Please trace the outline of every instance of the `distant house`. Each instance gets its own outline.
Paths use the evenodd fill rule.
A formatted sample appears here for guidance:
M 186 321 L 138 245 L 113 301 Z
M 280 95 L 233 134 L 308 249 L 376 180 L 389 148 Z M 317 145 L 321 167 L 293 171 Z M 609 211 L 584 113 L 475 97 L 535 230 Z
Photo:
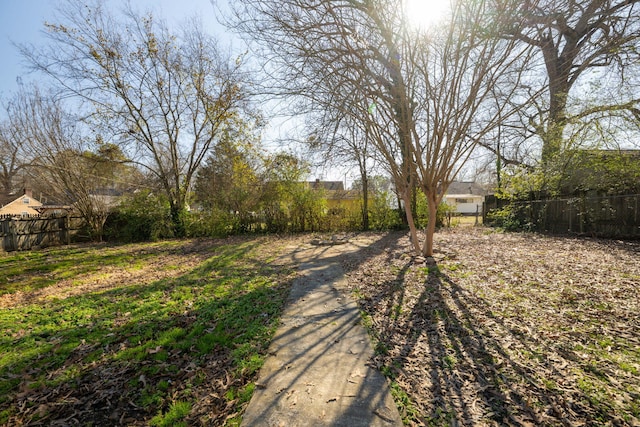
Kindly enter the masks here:
M 9 216 L 24 216 L 39 215 L 37 208 L 43 205 L 41 202 L 33 198 L 31 190 L 25 188 L 23 195 L 17 198 L 0 208 L 0 215 Z
M 120 205 L 122 197 L 114 194 L 88 194 L 88 200 L 84 202 L 90 202 L 95 213 L 99 212 L 106 213 L 110 212 Z M 66 215 L 73 212 L 83 211 L 78 208 L 78 201 L 72 205 L 62 205 L 46 204 L 41 206 L 37 209 L 42 216 L 55 216 Z
M 42 217 L 63 216 L 68 214 L 73 211 L 73 207 L 68 205 L 61 205 L 45 204 L 36 208 L 36 209 Z
M 471 215 L 477 212 L 481 214 L 484 200 L 488 192 L 485 187 L 475 182 L 470 182 L 454 181 L 449 186 L 443 198 L 443 202 L 452 207 L 455 208 L 455 212 L 462 215 Z
M 327 203 L 327 208 L 329 212 L 339 212 L 345 210 L 353 210 L 359 208 L 358 203 L 360 199 L 360 195 L 358 191 L 354 190 L 345 190 L 344 185 L 342 181 L 323 181 L 316 179 L 317 180 L 306 183 L 313 189 L 318 190 L 323 190 Z

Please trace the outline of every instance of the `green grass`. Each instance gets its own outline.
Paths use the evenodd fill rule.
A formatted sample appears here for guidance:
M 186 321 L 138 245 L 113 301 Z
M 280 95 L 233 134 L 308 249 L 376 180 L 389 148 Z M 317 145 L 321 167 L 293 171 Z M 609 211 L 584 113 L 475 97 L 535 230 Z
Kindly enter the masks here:
M 119 267 L 126 267 L 132 269 L 144 267 L 145 261 L 153 259 L 158 253 L 166 252 L 177 246 L 177 241 L 161 243 L 117 246 L 109 247 L 103 244 L 94 247 L 62 248 L 54 248 L 43 251 L 32 251 L 0 256 L 0 295 L 14 293 L 18 291 L 27 292 L 38 290 L 56 284 L 59 280 L 70 279 L 82 274 L 97 272 L 106 266 Z
M 103 372 L 115 372 L 114 377 L 93 387 L 116 387 L 119 402 L 133 401 L 145 422 L 158 426 L 183 424 L 197 404 L 198 387 L 211 387 L 211 365 L 230 366 L 235 397 L 242 402 L 248 401 L 253 390 L 249 382 L 262 365 L 264 354 L 274 332 L 288 291 L 288 282 L 283 279 L 286 273 L 264 264 L 258 254 L 259 244 L 246 242 L 216 247 L 194 268 L 176 277 L 127 284 L 67 297 L 41 299 L 0 310 L 0 425 L 8 423 L 24 409 L 19 403 L 26 393 L 36 396 L 62 389 L 81 401 L 94 382 L 92 378 Z M 82 284 L 106 266 L 126 271 L 147 269 L 158 256 L 177 251 L 185 242 L 171 241 L 161 243 L 62 249 L 5 255 L 0 258 L 0 294 L 10 294 L 19 290 L 27 294 L 57 283 L 65 277 Z M 69 398 L 54 398 L 49 407 L 60 412 L 37 415 L 46 418 L 63 417 Z M 184 372 L 188 370 L 197 374 L 186 378 Z M 223 397 L 228 390 L 219 392 Z
M 188 402 L 175 402 L 165 414 L 159 414 L 152 418 L 150 422 L 150 426 L 165 427 L 171 427 L 184 426 L 188 425 L 182 420 L 189 414 L 192 405 Z

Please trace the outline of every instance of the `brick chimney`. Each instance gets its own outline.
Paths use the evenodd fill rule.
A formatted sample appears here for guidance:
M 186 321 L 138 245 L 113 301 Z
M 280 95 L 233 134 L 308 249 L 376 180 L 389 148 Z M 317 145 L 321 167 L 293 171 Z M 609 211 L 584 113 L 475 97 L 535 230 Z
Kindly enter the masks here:
M 24 195 L 30 198 L 33 198 L 32 193 L 32 189 L 28 188 L 24 188 Z

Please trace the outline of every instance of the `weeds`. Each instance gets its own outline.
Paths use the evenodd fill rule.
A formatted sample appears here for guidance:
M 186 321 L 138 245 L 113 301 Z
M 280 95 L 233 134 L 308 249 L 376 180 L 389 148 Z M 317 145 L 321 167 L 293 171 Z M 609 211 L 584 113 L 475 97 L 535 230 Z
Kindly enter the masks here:
M 48 250 L 41 253 L 19 253 L 0 258 L 0 293 L 4 305 L 11 308 L 0 311 L 0 424 L 29 421 L 50 422 L 72 416 L 79 420 L 109 424 L 108 417 L 115 416 L 124 423 L 144 420 L 153 426 L 186 425 L 213 412 L 224 419 L 250 398 L 253 388 L 251 380 L 262 365 L 264 352 L 273 334 L 288 291 L 289 272 L 265 265 L 261 259 L 265 246 L 249 242 L 221 245 L 211 241 L 208 245 L 192 241 L 171 241 L 161 243 Z M 211 401 L 213 394 L 232 398 Z M 92 419 L 95 413 L 103 414 L 106 420 Z M 185 248 L 191 249 L 191 257 L 184 257 Z M 35 292 L 33 302 L 24 296 Z M 107 267 L 113 274 L 103 274 Z

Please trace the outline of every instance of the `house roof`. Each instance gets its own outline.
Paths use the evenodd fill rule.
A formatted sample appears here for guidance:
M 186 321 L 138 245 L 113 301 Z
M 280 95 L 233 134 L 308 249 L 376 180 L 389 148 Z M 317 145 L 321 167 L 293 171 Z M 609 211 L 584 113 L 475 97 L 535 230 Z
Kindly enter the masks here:
M 35 208 L 40 206 L 43 204 L 37 200 L 33 198 L 30 192 L 24 192 L 26 193 L 21 195 L 12 201 L 5 205 L 0 208 L 0 215 L 22 215 L 26 213 L 28 215 L 39 215 L 39 212 Z
M 331 191 L 344 191 L 344 185 L 342 181 L 321 181 L 318 179 L 314 180 L 307 183 L 314 189 L 323 189 Z
M 457 199 L 464 199 L 483 198 L 484 196 L 485 195 L 477 194 L 469 194 L 471 193 L 464 194 L 460 193 L 462 194 L 446 194 L 445 193 L 444 198 Z
M 480 195 L 484 196 L 490 193 L 484 186 L 480 184 L 475 182 L 453 181 L 449 186 L 447 190 L 446 195 Z

